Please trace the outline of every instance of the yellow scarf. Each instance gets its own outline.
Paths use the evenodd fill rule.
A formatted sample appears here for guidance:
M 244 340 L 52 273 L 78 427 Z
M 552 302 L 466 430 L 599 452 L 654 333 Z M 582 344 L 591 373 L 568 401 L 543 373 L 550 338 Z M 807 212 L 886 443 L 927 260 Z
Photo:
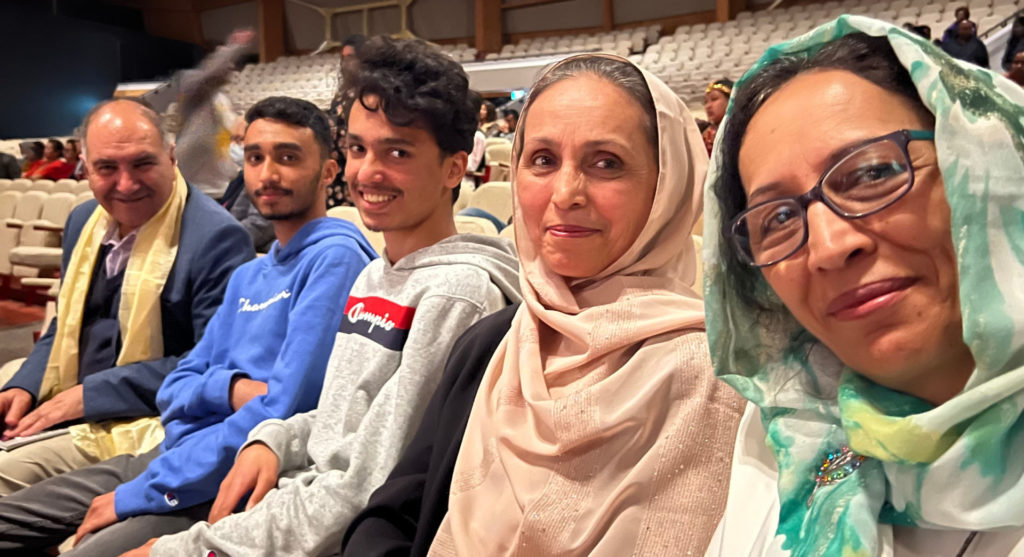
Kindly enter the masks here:
M 172 193 L 159 212 L 140 228 L 125 270 L 118 313 L 122 345 L 116 364 L 121 365 L 164 357 L 160 296 L 176 257 L 182 216 L 187 196 L 186 181 L 176 172 Z M 73 287 L 61 288 L 57 306 L 57 329 L 40 391 L 40 402 L 78 384 L 79 340 L 88 288 Z M 157 446 L 163 440 L 163 430 L 158 416 L 134 419 L 116 420 L 78 425 L 71 427 L 72 440 L 78 448 L 99 459 L 106 459 L 121 454 L 145 452 Z M 103 207 L 97 207 L 85 225 L 74 249 L 64 277 L 65 285 L 89 285 L 105 233 L 114 223 Z

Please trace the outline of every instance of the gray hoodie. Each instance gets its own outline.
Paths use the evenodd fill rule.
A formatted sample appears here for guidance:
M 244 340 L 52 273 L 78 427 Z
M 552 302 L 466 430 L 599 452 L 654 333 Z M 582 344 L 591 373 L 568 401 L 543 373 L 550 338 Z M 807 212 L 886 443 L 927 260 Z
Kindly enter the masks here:
M 415 430 L 437 384 L 452 344 L 473 322 L 519 299 L 517 262 L 511 242 L 500 238 L 460 234 L 408 255 L 392 266 L 384 257 L 371 262 L 353 284 L 332 352 L 317 409 L 285 420 L 267 420 L 251 431 L 248 443 L 264 442 L 280 457 L 279 484 L 252 510 L 227 517 L 212 526 L 204 521 L 181 533 L 161 538 L 152 548 L 151 557 L 216 556 L 314 556 L 335 551 L 352 517 L 364 507 L 371 493 L 384 482 Z

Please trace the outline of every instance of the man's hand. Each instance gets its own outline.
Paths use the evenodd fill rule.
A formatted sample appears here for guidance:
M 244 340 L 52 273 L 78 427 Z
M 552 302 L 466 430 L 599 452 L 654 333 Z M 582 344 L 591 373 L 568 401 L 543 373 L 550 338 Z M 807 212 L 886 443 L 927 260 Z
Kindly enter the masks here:
M 102 529 L 115 523 L 118 521 L 115 511 L 115 505 L 114 500 L 115 492 L 109 492 L 94 498 L 82 522 L 75 535 L 74 545 L 78 545 L 84 536 Z
M 4 434 L 5 437 L 20 437 L 29 436 L 44 430 L 58 423 L 83 417 L 84 413 L 83 394 L 83 386 L 80 384 L 60 393 L 51 399 L 38 406 L 35 410 L 22 417 L 15 428 L 6 430 Z
M 157 542 L 158 538 L 151 538 L 147 543 L 137 548 L 121 554 L 119 557 L 149 557 L 153 546 Z
M 32 404 L 32 395 L 28 392 L 19 388 L 12 388 L 0 393 L 0 418 L 2 418 L 5 426 L 2 438 L 5 440 L 9 438 L 9 433 L 17 428 L 20 421 L 30 409 Z
M 229 44 L 243 45 L 244 46 L 252 43 L 256 35 L 256 33 L 251 29 L 245 28 L 247 29 L 240 29 L 233 31 L 228 40 Z
M 212 524 L 231 514 L 245 495 L 252 492 L 245 509 L 247 511 L 257 504 L 277 484 L 279 460 L 275 453 L 262 443 L 256 443 L 245 448 L 238 456 L 235 463 L 221 484 L 216 498 L 212 506 L 208 520 Z
M 267 393 L 267 383 L 242 377 L 236 377 L 232 379 L 230 386 L 230 403 L 233 411 L 237 412 L 243 405 L 247 403 L 253 398 Z

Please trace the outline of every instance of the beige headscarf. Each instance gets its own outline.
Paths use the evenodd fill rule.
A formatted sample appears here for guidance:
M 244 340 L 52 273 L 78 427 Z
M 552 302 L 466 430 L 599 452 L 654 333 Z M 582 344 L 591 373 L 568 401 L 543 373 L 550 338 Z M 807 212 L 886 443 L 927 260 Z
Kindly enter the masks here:
M 702 210 L 702 187 L 708 161 L 699 130 L 685 106 L 663 82 L 644 72 L 657 112 L 659 177 L 652 211 L 634 246 L 598 276 L 569 284 L 545 266 L 526 233 L 518 199 L 514 216 L 524 302 L 488 367 L 477 394 L 455 468 L 447 514 L 430 549 L 430 555 L 670 555 L 703 554 L 723 510 L 733 443 L 741 409 L 738 397 L 714 379 L 707 351 L 702 301 L 690 287 L 696 271 L 696 254 L 690 232 Z M 513 181 L 520 155 L 513 156 Z

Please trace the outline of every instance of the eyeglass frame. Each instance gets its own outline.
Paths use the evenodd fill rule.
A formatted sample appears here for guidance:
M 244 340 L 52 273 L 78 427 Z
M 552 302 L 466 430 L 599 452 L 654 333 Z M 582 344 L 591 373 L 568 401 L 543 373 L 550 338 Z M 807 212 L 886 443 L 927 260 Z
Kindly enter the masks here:
M 803 194 L 794 196 L 784 196 L 764 201 L 746 209 L 730 220 L 724 234 L 732 243 L 742 261 L 753 267 L 762 268 L 771 266 L 790 258 L 805 246 L 809 238 L 809 230 L 807 211 L 812 202 L 820 201 L 836 215 L 846 219 L 857 219 L 872 215 L 890 207 L 905 196 L 912 188 L 915 182 L 915 174 L 909 151 L 909 142 L 917 140 L 934 140 L 934 131 L 901 129 L 885 135 L 865 140 L 847 148 L 848 153 L 824 171 L 812 188 Z M 908 184 L 900 194 L 881 206 L 862 213 L 846 213 L 823 193 L 823 183 L 828 176 L 851 156 L 866 146 L 890 140 L 900 148 L 907 162 Z M 755 263 L 751 254 L 747 253 L 740 244 L 739 236 L 735 229 L 748 214 L 766 205 L 781 201 L 794 201 L 799 208 L 802 220 L 803 236 L 800 242 L 792 251 L 781 257 L 766 263 Z

